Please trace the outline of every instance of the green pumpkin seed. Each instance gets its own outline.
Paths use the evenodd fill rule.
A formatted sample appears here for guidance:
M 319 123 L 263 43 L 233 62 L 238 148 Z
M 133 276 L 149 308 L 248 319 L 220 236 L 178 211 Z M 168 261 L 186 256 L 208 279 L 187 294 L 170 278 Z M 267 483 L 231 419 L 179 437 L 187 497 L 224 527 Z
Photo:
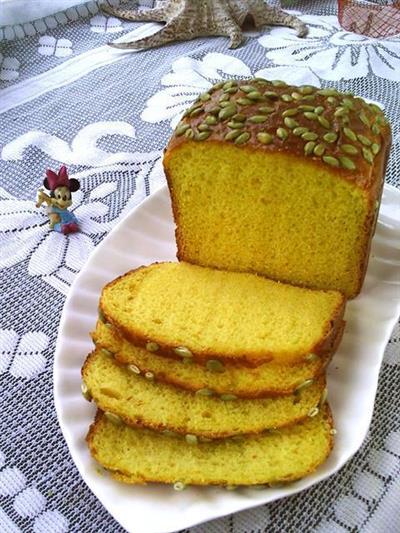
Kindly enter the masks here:
M 197 126 L 199 127 L 197 127 L 199 131 L 204 132 L 204 131 L 208 131 L 210 130 L 210 126 L 204 123 L 201 124 Z
M 199 97 L 202 102 L 205 102 L 211 99 L 211 97 L 209 93 L 207 92 L 205 93 L 201 93 Z
M 206 367 L 209 371 L 214 372 L 220 373 L 225 372 L 225 369 L 223 363 L 221 363 L 221 361 L 213 359 L 207 360 Z
M 236 396 L 232 394 L 223 394 L 219 396 L 222 401 L 230 401 L 237 400 L 237 396 Z
M 348 98 L 344 98 L 342 101 L 342 105 L 349 108 L 349 109 L 353 109 L 354 107 L 354 103 L 353 99 Z
M 228 127 L 232 129 L 240 129 L 244 128 L 244 124 L 241 122 L 237 122 L 231 121 L 227 123 Z
M 187 443 L 187 444 L 192 445 L 197 445 L 198 443 L 198 439 L 196 435 L 188 434 L 185 435 L 185 439 Z
M 256 82 L 260 84 L 260 83 L 264 85 L 270 83 L 265 78 L 255 77 L 254 79 L 253 77 L 253 82 Z
M 311 418 L 316 416 L 319 412 L 319 408 L 318 407 L 314 407 L 308 411 L 308 416 L 311 417 Z
M 246 143 L 250 138 L 250 134 L 247 132 L 243 132 L 236 138 L 234 142 L 239 145 L 242 144 Z
M 357 141 L 357 137 L 353 130 L 352 130 L 349 128 L 343 128 L 343 131 L 344 135 L 352 141 L 354 142 Z
M 321 143 L 316 145 L 313 151 L 314 154 L 318 156 L 322 156 L 325 151 L 326 148 L 324 144 Z
M 299 113 L 299 109 L 297 108 L 286 109 L 282 114 L 283 119 L 284 118 L 288 117 L 292 117 Z
M 278 94 L 272 91 L 266 91 L 265 93 L 264 91 L 264 96 L 270 99 L 275 100 L 279 98 Z
M 363 147 L 362 149 L 362 153 L 365 160 L 370 164 L 374 163 L 373 162 L 373 155 L 371 151 L 367 148 Z
M 308 95 L 313 93 L 314 92 L 314 88 L 311 86 L 304 85 L 306 86 L 300 86 L 299 88 L 299 92 L 303 95 Z
M 360 142 L 364 145 L 367 146 L 371 146 L 372 142 L 370 139 L 363 135 L 359 134 L 358 133 L 357 137 Z
M 244 122 L 246 120 L 246 116 L 242 114 L 238 114 L 240 113 L 236 114 L 232 117 L 234 121 L 239 122 Z
M 314 149 L 316 145 L 316 143 L 312 141 L 310 141 L 306 143 L 304 147 L 304 151 L 305 155 L 310 155 L 312 154 Z
M 131 373 L 138 375 L 141 374 L 141 370 L 137 366 L 133 364 L 129 364 L 128 366 L 127 364 L 127 370 Z
M 238 87 L 232 87 L 228 89 L 224 89 L 224 92 L 228 94 L 234 94 L 238 91 Z
M 298 108 L 299 110 L 304 111 L 313 112 L 315 108 L 314 106 L 306 105 L 302 105 L 304 104 L 298 106 Z
M 336 141 L 338 136 L 337 135 L 337 134 L 333 132 L 329 132 L 329 133 L 324 134 L 323 139 L 327 142 L 332 143 Z
M 294 100 L 298 100 L 302 99 L 303 96 L 300 93 L 296 92 L 292 92 L 291 95 Z
M 209 116 L 207 116 L 204 121 L 206 125 L 214 125 L 218 123 L 218 122 L 217 118 L 211 115 Z
M 368 104 L 370 109 L 376 114 L 377 113 L 382 113 L 382 109 L 378 106 L 375 104 Z
M 246 93 L 250 93 L 256 91 L 256 88 L 250 85 L 241 85 L 239 89 Z
M 335 167 L 339 167 L 339 160 L 332 156 L 323 156 L 322 159 L 324 162 L 330 165 Z
M 308 128 L 304 127 L 298 127 L 294 129 L 293 132 L 294 135 L 299 136 L 309 131 Z
M 193 357 L 193 355 L 191 351 L 186 347 L 182 346 L 180 346 L 173 349 L 174 353 L 180 357 L 189 358 Z
M 159 350 L 159 346 L 157 343 L 150 341 L 148 341 L 145 346 L 146 350 L 150 352 L 155 352 Z
M 252 123 L 260 123 L 265 122 L 268 118 L 267 116 L 263 115 L 252 115 L 254 116 L 249 117 L 248 121 Z
M 186 130 L 185 134 L 184 134 L 186 138 L 190 139 L 194 137 L 194 133 L 192 129 L 190 128 Z
M 306 112 L 308 111 L 304 112 L 304 115 L 307 119 L 312 120 L 316 120 L 318 119 L 318 115 L 317 115 L 313 112 Z
M 262 113 L 267 113 L 267 114 L 271 113 L 275 111 L 275 108 L 266 106 L 260 106 L 258 110 Z
M 184 490 L 186 489 L 186 485 L 182 482 L 178 481 L 173 484 L 173 488 L 174 490 L 179 492 Z
M 225 141 L 226 140 L 233 140 L 237 138 L 242 132 L 239 130 L 233 130 L 229 132 L 224 136 Z
M 342 167 L 350 170 L 354 170 L 356 167 L 355 163 L 349 158 L 345 156 L 340 156 L 339 159 L 340 163 Z
M 381 148 L 380 144 L 377 143 L 373 143 L 371 147 L 371 150 L 374 155 L 377 155 L 379 152 Z
M 368 118 L 364 112 L 363 110 L 359 115 L 360 120 L 364 123 L 363 124 L 367 126 L 368 127 L 370 127 L 370 123 Z
M 224 82 L 219 82 L 217 83 L 212 86 L 212 90 L 218 90 L 222 88 L 224 84 Z
M 194 117 L 199 115 L 203 112 L 203 108 L 202 107 L 198 107 L 200 108 L 197 108 L 190 112 L 190 117 Z
M 335 105 L 337 102 L 336 98 L 332 96 L 330 96 L 327 98 L 327 102 L 331 104 Z
M 258 100 L 262 99 L 262 96 L 260 92 L 256 91 L 253 91 L 247 94 L 247 98 L 251 100 Z
M 219 102 L 221 102 L 228 101 L 230 98 L 229 94 L 224 94 L 219 98 Z
M 101 352 L 108 357 L 113 357 L 114 355 L 115 354 L 111 351 L 105 348 L 103 348 L 102 347 Z
M 294 390 L 294 394 L 298 394 L 307 388 L 314 384 L 314 379 L 307 379 L 302 383 Z
M 332 88 L 325 88 L 327 89 L 322 89 L 317 91 L 317 94 L 325 96 L 336 96 L 339 94 L 337 90 Z
M 239 98 L 234 102 L 240 104 L 242 106 L 244 106 L 252 104 L 253 102 L 247 98 Z
M 303 133 L 301 136 L 302 139 L 308 141 L 314 141 L 318 139 L 318 134 L 315 134 L 317 133 L 306 131 L 308 132 Z
M 229 106 L 224 108 L 219 112 L 218 117 L 222 120 L 232 117 L 235 113 L 236 115 L 237 110 L 236 106 L 232 105 Z
M 210 389 L 205 388 L 201 389 L 200 389 L 195 392 L 195 395 L 200 396 L 211 396 L 215 393 Z
M 234 80 L 230 80 L 226 82 L 222 85 L 223 90 L 232 88 L 235 84 Z
M 218 106 L 208 109 L 208 113 L 211 115 L 218 115 L 218 114 L 221 109 L 221 107 Z
M 331 126 L 329 121 L 324 117 L 320 115 L 318 115 L 318 121 L 324 128 L 329 129 Z
M 315 95 L 313 94 L 311 95 L 307 95 L 303 96 L 302 100 L 305 101 L 311 101 L 315 100 Z
M 92 398 L 92 396 L 87 386 L 83 381 L 81 384 L 81 391 L 83 398 L 89 402 L 91 402 Z
M 274 80 L 270 82 L 272 83 L 272 85 L 276 87 L 280 87 L 287 86 L 287 85 L 284 81 L 280 80 Z
M 293 101 L 293 97 L 291 95 L 287 94 L 283 94 L 282 93 L 281 98 L 284 102 L 291 102 Z
M 117 415 L 113 413 L 106 411 L 105 410 L 104 415 L 110 422 L 111 422 L 116 425 L 121 425 L 122 423 L 122 419 Z
M 281 127 L 278 127 L 276 131 L 276 135 L 282 140 L 286 140 L 288 137 L 288 133 L 286 129 Z
M 175 134 L 178 136 L 180 136 L 184 134 L 189 127 L 189 124 L 181 123 L 176 127 L 175 132 Z
M 376 135 L 380 135 L 381 131 L 379 127 L 376 123 L 374 123 L 371 128 L 373 133 Z
M 220 107 L 223 108 L 233 105 L 231 101 L 227 100 L 229 101 L 226 101 L 220 102 Z
M 310 362 L 314 362 L 318 360 L 319 360 L 319 356 L 317 354 L 313 353 L 309 353 L 304 357 L 305 361 Z
M 342 151 L 348 154 L 354 155 L 358 153 L 358 149 L 354 146 L 350 144 L 342 144 L 340 148 L 341 148 Z
M 270 134 L 265 132 L 261 132 L 257 134 L 257 140 L 261 143 L 267 145 L 267 144 L 271 144 L 273 140 L 273 136 Z
M 202 131 L 202 132 L 198 134 L 195 138 L 196 140 L 201 141 L 206 140 L 211 134 L 211 132 L 209 131 Z
M 317 106 L 316 108 L 315 106 L 314 112 L 318 115 L 322 114 L 324 110 L 324 107 L 322 106 Z
M 290 129 L 294 129 L 294 128 L 299 126 L 298 122 L 292 118 L 290 117 L 285 117 L 284 120 L 284 124 Z
M 154 373 L 153 373 L 149 371 L 148 371 L 146 372 L 145 372 L 144 376 L 147 380 L 151 381 L 154 380 Z

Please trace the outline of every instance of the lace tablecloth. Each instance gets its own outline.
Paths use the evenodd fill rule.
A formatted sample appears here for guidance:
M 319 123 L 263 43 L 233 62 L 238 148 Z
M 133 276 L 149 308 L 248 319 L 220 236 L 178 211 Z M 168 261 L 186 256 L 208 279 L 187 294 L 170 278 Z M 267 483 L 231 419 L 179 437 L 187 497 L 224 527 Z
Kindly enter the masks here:
M 82 481 L 70 457 L 57 422 L 52 396 L 52 365 L 59 318 L 69 286 L 93 249 L 121 217 L 165 182 L 160 166 L 162 151 L 180 114 L 198 94 L 220 79 L 255 75 L 350 91 L 383 104 L 393 127 L 393 145 L 386 181 L 399 187 L 400 163 L 399 101 L 400 87 L 400 37 L 377 40 L 343 31 L 337 23 L 335 2 L 305 1 L 291 4 L 310 29 L 309 37 L 300 40 L 287 28 L 267 28 L 260 34 L 250 33 L 244 46 L 231 51 L 225 38 L 205 38 L 144 52 L 122 53 L 107 48 L 106 43 L 129 33 L 132 38 L 154 31 L 155 24 L 128 23 L 101 15 L 94 1 L 36 21 L 0 28 L 0 273 L 1 277 L 0 384 L 1 419 L 0 448 L 0 532 L 8 533 L 122 532 L 122 528 L 115 522 Z M 363 447 L 339 473 L 304 493 L 190 529 L 191 533 L 309 532 L 330 533 L 355 532 L 397 533 L 400 529 L 400 331 L 396 328 L 387 346 L 371 428 Z M 72 177 L 79 178 L 82 189 L 74 194 L 73 210 L 81 223 L 82 232 L 71 238 L 50 231 L 45 211 L 35 208 L 36 190 L 41 186 L 46 168 L 58 169 L 65 162 Z

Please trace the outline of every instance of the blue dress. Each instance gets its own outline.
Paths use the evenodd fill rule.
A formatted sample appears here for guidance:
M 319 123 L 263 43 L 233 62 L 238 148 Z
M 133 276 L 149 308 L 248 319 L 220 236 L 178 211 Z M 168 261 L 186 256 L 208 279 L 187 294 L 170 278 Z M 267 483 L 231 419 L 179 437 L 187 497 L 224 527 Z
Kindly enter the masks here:
M 68 209 L 63 209 L 59 208 L 56 206 L 52 206 L 51 211 L 51 212 L 56 214 L 60 217 L 61 221 L 55 224 L 53 229 L 58 232 L 62 233 L 62 227 L 67 224 L 73 223 L 78 224 L 78 221 L 76 217 L 73 213 L 69 212 Z

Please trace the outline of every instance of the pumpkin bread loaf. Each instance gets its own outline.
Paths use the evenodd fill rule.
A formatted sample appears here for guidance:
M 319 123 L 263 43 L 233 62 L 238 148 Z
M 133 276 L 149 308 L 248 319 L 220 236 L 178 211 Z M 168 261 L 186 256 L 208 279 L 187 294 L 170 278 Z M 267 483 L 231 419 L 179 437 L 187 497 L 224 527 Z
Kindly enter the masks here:
M 100 310 L 105 321 L 113 326 L 128 340 L 139 347 L 144 347 L 160 355 L 217 365 L 228 363 L 256 366 L 272 361 L 282 364 L 294 364 L 307 361 L 310 353 L 322 356 L 329 353 L 341 326 L 345 303 L 343 295 L 336 291 L 322 291 L 300 288 L 269 280 L 254 274 L 221 271 L 180 262 L 153 264 L 130 272 L 110 283 L 103 289 L 100 300 Z
M 178 125 L 165 153 L 164 166 L 168 181 L 176 226 L 178 259 L 200 265 L 235 271 L 256 272 L 273 279 L 307 287 L 339 290 L 350 298 L 356 296 L 361 288 L 367 265 L 371 240 L 377 215 L 391 140 L 390 128 L 379 108 L 347 93 L 341 93 L 332 88 L 320 89 L 309 86 L 290 86 L 283 82 L 254 79 L 240 82 L 234 80 L 218 83 L 197 99 Z
M 117 424 L 99 412 L 87 435 L 87 443 L 94 458 L 105 468 L 112 472 L 114 478 L 122 482 L 138 484 L 149 482 L 174 483 L 182 489 L 186 484 L 203 485 L 221 485 L 228 486 L 269 484 L 294 481 L 311 473 L 327 458 L 333 446 L 332 421 L 327 403 L 319 414 L 295 425 L 281 430 L 239 440 L 227 439 L 220 441 L 206 442 L 190 445 L 182 439 L 149 430 L 135 429 L 123 424 Z

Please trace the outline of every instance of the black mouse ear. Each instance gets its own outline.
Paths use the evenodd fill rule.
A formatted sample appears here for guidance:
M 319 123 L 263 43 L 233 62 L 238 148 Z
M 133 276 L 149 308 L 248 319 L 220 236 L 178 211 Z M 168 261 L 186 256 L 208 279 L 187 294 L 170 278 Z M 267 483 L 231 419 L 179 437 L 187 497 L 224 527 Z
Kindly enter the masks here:
M 73 178 L 72 178 L 70 179 L 69 180 L 69 189 L 71 192 L 75 192 L 75 191 L 79 190 L 80 186 L 80 185 L 79 181 Z
M 47 178 L 46 177 L 43 181 L 43 186 L 48 190 L 50 190 L 50 186 Z

